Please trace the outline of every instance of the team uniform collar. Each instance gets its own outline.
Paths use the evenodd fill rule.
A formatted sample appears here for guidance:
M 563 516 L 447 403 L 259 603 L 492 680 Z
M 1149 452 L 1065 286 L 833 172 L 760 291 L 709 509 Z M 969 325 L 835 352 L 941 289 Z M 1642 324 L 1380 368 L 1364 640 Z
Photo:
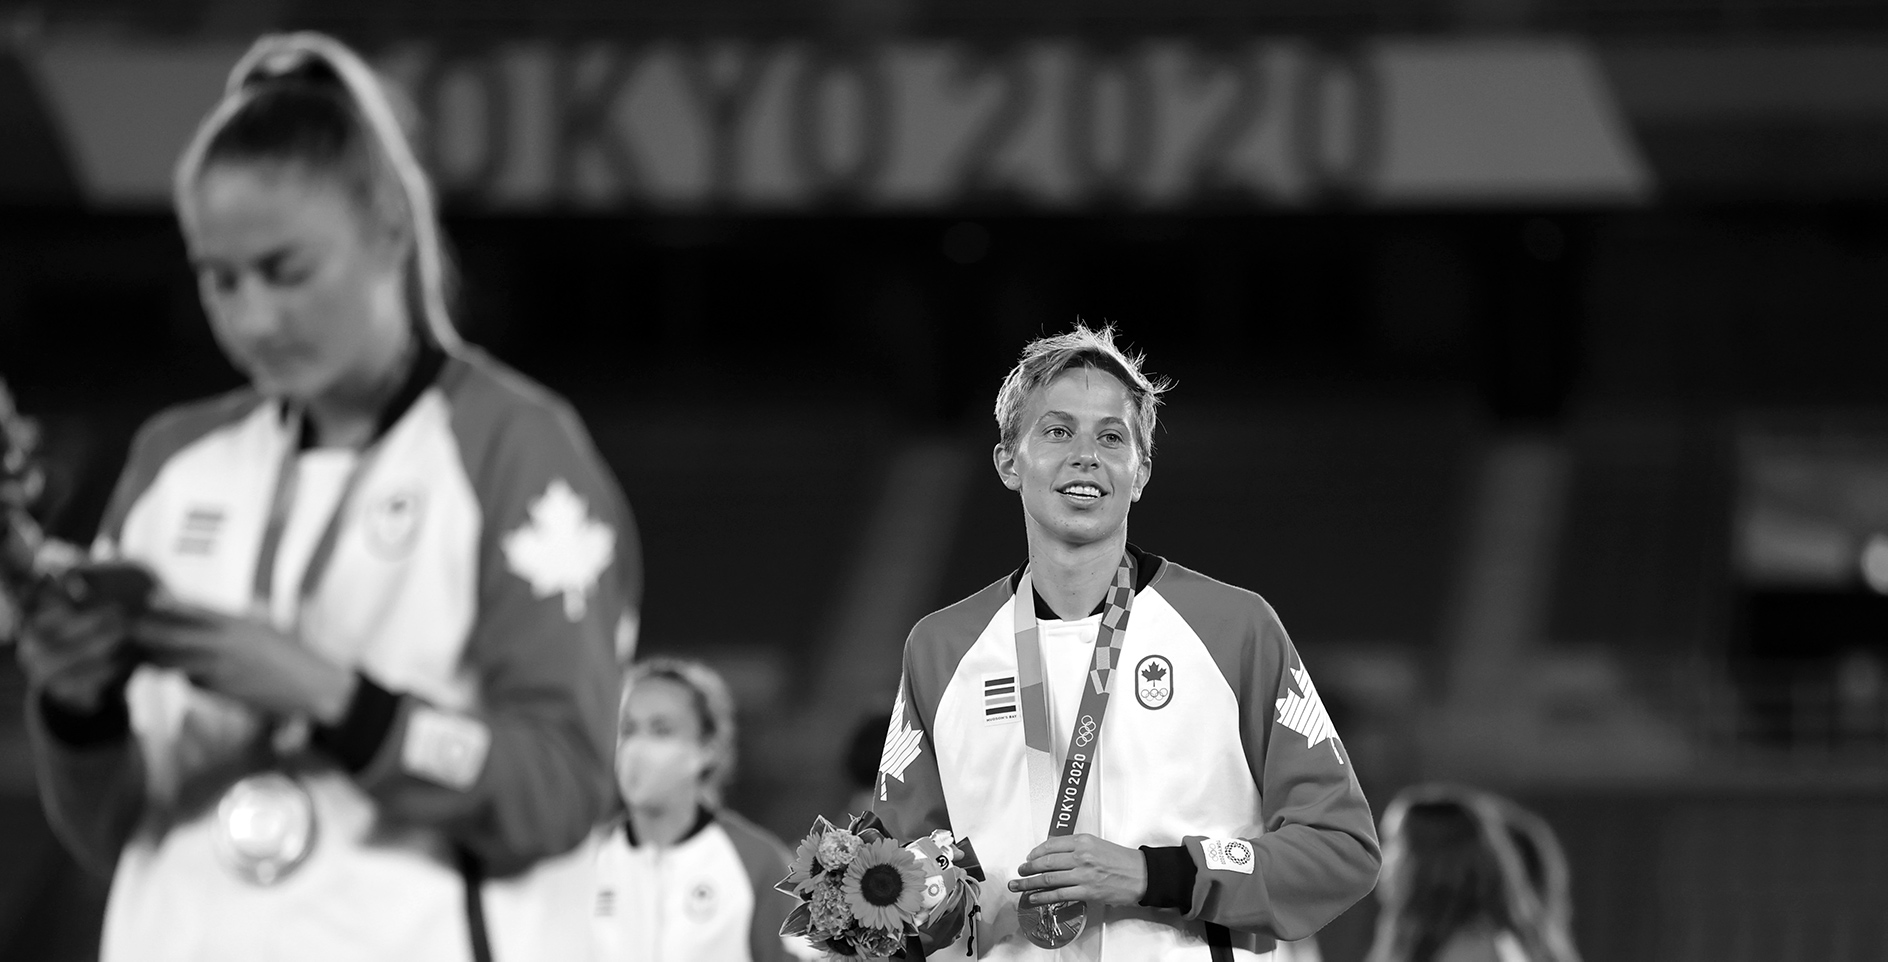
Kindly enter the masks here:
M 1129 541 L 1126 547 L 1127 552 L 1135 561 L 1136 578 L 1132 589 L 1138 594 L 1150 584 L 1166 563 L 1163 557 L 1145 551 Z M 1032 590 L 1036 617 L 1041 620 L 1060 620 L 1060 618 L 1037 591 Z M 1014 594 L 1027 567 L 1026 563 L 1013 571 L 1009 577 L 1009 588 Z M 1102 614 L 1106 606 L 1106 597 L 1090 612 L 1090 616 Z
M 704 806 L 698 807 L 696 820 L 685 834 L 673 844 L 679 846 L 687 843 L 716 821 L 713 811 Z M 633 820 L 626 811 L 622 819 L 622 829 L 625 838 L 631 848 L 635 848 L 641 845 L 634 832 Z
M 393 395 L 379 413 L 370 445 L 384 436 L 413 406 L 430 386 L 437 381 L 448 359 L 447 354 L 429 339 L 420 338 L 400 389 Z M 315 436 L 313 422 L 299 405 L 284 405 L 282 410 L 283 418 L 299 416 L 297 450 L 304 451 L 314 448 Z

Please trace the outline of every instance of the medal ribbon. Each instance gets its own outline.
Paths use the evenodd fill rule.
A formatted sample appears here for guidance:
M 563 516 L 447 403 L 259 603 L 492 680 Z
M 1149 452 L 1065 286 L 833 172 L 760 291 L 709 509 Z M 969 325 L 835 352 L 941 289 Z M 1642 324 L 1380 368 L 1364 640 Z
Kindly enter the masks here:
M 439 377 L 448 357 L 437 345 L 422 341 L 416 345 L 417 355 L 408 361 L 400 391 L 379 411 L 373 434 L 346 478 L 334 510 L 324 526 L 300 578 L 295 618 L 299 620 L 301 610 L 315 593 L 332 559 L 344 517 L 361 481 L 380 450 L 382 440 L 428 388 Z M 277 557 L 296 492 L 297 459 L 301 449 L 302 432 L 308 429 L 307 412 L 292 406 L 286 412 L 295 429 L 288 439 L 277 472 L 274 490 L 252 584 L 252 598 L 266 611 L 271 600 Z
M 227 787 L 216 811 L 220 832 L 215 838 L 220 857 L 237 875 L 256 885 L 272 885 L 296 870 L 308 857 L 316 843 L 318 820 L 314 799 L 299 778 L 278 763 L 276 769 L 254 773 Z M 418 359 L 411 364 L 399 393 L 380 413 L 368 444 L 357 455 L 303 569 L 290 621 L 298 623 L 331 564 L 344 519 L 363 479 L 382 451 L 381 441 L 439 373 L 446 357 L 422 345 Z M 270 623 L 275 621 L 271 604 L 281 545 L 297 494 L 302 439 L 309 427 L 306 411 L 290 405 L 283 413 L 291 428 L 284 439 L 252 581 L 252 603 Z M 292 719 L 278 723 L 271 737 L 278 757 L 299 750 L 307 741 L 310 723 L 308 719 Z
M 1035 599 L 1030 572 L 1025 568 L 1013 598 L 1015 646 L 1032 808 L 1049 816 L 1048 837 L 1071 835 L 1098 755 L 1099 738 L 1108 703 L 1118 656 L 1133 601 L 1134 561 L 1130 555 L 1124 555 L 1108 592 L 1082 694 L 1059 782 L 1055 778 L 1043 664 L 1041 659 L 1039 623 L 1035 615 Z
M 240 877 L 255 885 L 270 886 L 292 873 L 307 858 L 315 843 L 318 823 L 313 799 L 299 780 L 279 769 L 252 773 L 226 788 L 216 811 L 220 832 L 215 837 L 219 857 Z M 282 541 L 297 492 L 304 413 L 290 409 L 292 428 L 285 438 L 252 581 L 252 602 L 263 618 L 273 622 L 274 576 Z M 379 451 L 378 438 L 359 454 L 343 482 L 341 490 L 304 567 L 291 620 L 297 622 L 330 566 L 343 519 L 360 483 Z M 293 751 L 307 740 L 307 720 L 275 720 L 271 737 L 277 754 Z M 275 829 L 258 834 L 257 825 Z
M 298 411 L 291 421 L 296 427 L 289 436 L 277 469 L 275 484 L 252 583 L 252 594 L 257 606 L 267 617 L 274 592 L 274 577 L 278 555 L 296 495 L 302 416 Z M 299 585 L 295 619 L 299 620 L 300 610 L 315 593 L 332 559 L 344 517 L 362 479 L 379 449 L 377 436 L 375 442 L 359 454 L 342 485 L 342 489 L 303 570 Z

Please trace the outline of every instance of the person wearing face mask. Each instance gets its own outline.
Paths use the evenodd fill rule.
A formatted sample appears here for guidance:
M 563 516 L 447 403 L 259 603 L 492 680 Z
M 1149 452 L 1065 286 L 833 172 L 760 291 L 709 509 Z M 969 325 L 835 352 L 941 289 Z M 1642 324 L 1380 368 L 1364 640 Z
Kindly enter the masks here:
M 974 842 L 987 875 L 972 947 L 985 958 L 1015 960 L 1282 962 L 1277 942 L 1306 939 L 1371 890 L 1381 858 L 1367 801 L 1305 664 L 1271 607 L 1258 595 L 1208 578 L 1128 542 L 1127 518 L 1151 481 L 1157 405 L 1165 388 L 1115 345 L 1112 330 L 1077 325 L 1071 332 L 1030 342 L 998 392 L 993 465 L 1000 481 L 1019 496 L 1028 553 L 1023 565 L 970 597 L 920 620 L 905 643 L 902 680 L 880 762 L 877 812 L 896 838 L 913 838 L 943 828 Z
M 624 815 L 597 852 L 593 927 L 599 962 L 763 962 L 820 956 L 804 939 L 780 936 L 780 928 L 796 901 L 772 887 L 789 873 L 788 853 L 776 837 L 721 805 L 721 793 L 730 778 L 735 754 L 734 701 L 719 674 L 697 662 L 663 658 L 637 663 L 626 675 L 620 703 L 616 769 Z
M 99 956 L 117 960 L 355 959 L 436 962 L 586 958 L 593 829 L 609 812 L 615 667 L 633 646 L 641 562 L 629 507 L 568 404 L 458 339 L 446 309 L 445 267 L 430 193 L 381 82 L 352 51 L 319 34 L 265 36 L 245 55 L 176 167 L 175 205 L 216 341 L 250 384 L 230 394 L 163 412 L 140 430 L 101 526 L 97 553 L 145 565 L 161 588 L 147 601 L 76 609 L 50 601 L 33 613 L 19 649 L 30 687 L 27 714 L 43 802 L 53 828 L 82 861 L 113 877 Z

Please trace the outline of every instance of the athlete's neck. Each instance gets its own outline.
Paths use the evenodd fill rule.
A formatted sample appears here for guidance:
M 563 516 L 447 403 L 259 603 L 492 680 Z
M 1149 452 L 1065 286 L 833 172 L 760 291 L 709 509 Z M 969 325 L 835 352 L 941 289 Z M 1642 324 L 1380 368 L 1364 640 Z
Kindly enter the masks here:
M 692 796 L 684 803 L 680 802 L 655 805 L 637 805 L 629 807 L 629 816 L 637 841 L 643 844 L 652 844 L 662 847 L 672 846 L 686 837 L 698 818 L 699 804 Z
M 377 363 L 364 366 L 362 371 L 342 379 L 328 389 L 306 400 L 306 410 L 314 432 L 314 447 L 363 449 L 373 440 L 383 412 L 404 384 L 417 355 L 417 338 L 406 330 Z
M 1072 545 L 1030 529 L 1030 570 L 1034 589 L 1062 620 L 1077 620 L 1088 616 L 1104 599 L 1126 549 L 1127 537 L 1124 525 L 1109 537 L 1087 544 Z

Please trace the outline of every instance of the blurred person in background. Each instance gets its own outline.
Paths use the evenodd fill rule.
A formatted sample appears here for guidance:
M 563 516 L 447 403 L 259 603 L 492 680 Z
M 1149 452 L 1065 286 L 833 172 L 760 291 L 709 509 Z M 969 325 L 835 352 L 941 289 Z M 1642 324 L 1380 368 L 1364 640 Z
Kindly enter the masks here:
M 1514 847 L 1530 889 L 1541 902 L 1543 939 L 1550 945 L 1551 958 L 1565 962 L 1577 962 L 1578 958 L 1571 935 L 1573 910 L 1570 873 L 1564 851 L 1555 832 L 1544 818 L 1504 797 L 1493 796 L 1509 839 Z
M 719 674 L 697 662 L 663 658 L 638 663 L 628 672 L 622 690 L 615 770 L 625 814 L 620 824 L 611 827 L 597 856 L 594 928 L 599 962 L 767 962 L 820 956 L 805 939 L 783 937 L 779 930 L 798 900 L 773 888 L 789 873 L 789 854 L 779 839 L 725 807 L 720 800 L 736 761 L 735 705 Z
M 151 599 L 79 609 L 51 602 L 34 613 L 19 652 L 30 684 L 28 719 L 45 809 L 61 838 L 88 865 L 113 873 L 100 956 L 113 960 L 384 959 L 402 962 L 587 958 L 592 829 L 608 813 L 617 653 L 632 646 L 641 563 L 628 506 L 564 401 L 459 341 L 447 313 L 443 262 L 431 196 L 383 86 L 353 52 L 318 34 L 263 37 L 241 60 L 175 169 L 175 204 L 214 335 L 248 387 L 161 413 L 140 430 L 101 527 L 99 553 L 145 564 L 159 583 Z
M 881 762 L 878 812 L 898 839 L 946 828 L 975 845 L 987 874 L 975 948 L 987 957 L 1006 959 L 1202 960 L 1274 959 L 1275 941 L 1306 939 L 1366 894 L 1376 879 L 1379 855 L 1370 809 L 1307 671 L 1271 607 L 1256 594 L 1212 580 L 1128 543 L 1126 519 L 1150 480 L 1160 385 L 1114 344 L 1112 331 L 1078 326 L 1072 332 L 1031 342 L 997 394 L 994 466 L 1001 482 L 1020 497 L 1028 551 L 1026 565 L 969 598 L 919 621 L 905 646 L 903 676 Z
M 1571 909 L 1565 860 L 1558 842 L 1546 822 L 1507 799 L 1471 789 L 1442 785 L 1419 785 L 1401 792 L 1384 812 L 1382 831 L 1384 862 L 1377 893 L 1382 906 L 1369 962 L 1579 962 L 1570 934 Z

